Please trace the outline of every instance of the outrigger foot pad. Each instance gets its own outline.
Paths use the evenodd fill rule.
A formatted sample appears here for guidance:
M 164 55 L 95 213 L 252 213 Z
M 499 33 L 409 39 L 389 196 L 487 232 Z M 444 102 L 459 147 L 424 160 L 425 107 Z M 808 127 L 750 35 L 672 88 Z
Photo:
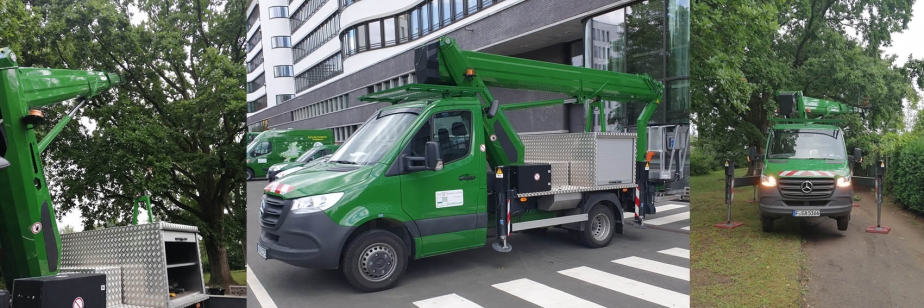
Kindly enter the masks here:
M 495 242 L 493 243 L 492 244 L 492 248 L 498 252 L 504 252 L 504 253 L 512 251 L 512 245 L 508 244 L 505 245 L 500 242 Z
M 636 220 L 632 222 L 632 225 L 636 227 L 637 228 L 641 229 L 645 229 L 647 228 L 643 221 L 637 220 Z

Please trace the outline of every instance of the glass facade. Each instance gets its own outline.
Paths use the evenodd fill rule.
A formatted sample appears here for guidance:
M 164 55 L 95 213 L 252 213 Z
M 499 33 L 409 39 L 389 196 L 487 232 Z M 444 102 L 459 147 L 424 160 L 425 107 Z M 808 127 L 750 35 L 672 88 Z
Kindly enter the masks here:
M 295 80 L 296 92 L 301 92 L 318 84 L 342 73 L 343 71 L 342 59 L 339 53 L 306 70 L 296 76 Z
M 689 42 L 690 0 L 648 0 L 634 3 L 593 17 L 585 23 L 585 31 L 584 56 L 584 66 L 597 69 L 636 74 L 646 74 L 664 83 L 665 91 L 662 101 L 651 120 L 655 123 L 689 123 Z M 624 131 L 635 125 L 636 120 L 645 105 L 635 102 L 607 102 L 605 108 L 608 131 Z
M 271 44 L 272 48 L 288 48 L 292 47 L 291 41 L 291 37 L 289 36 L 275 36 L 271 38 Z
M 270 16 L 271 19 L 276 18 L 288 18 L 288 7 L 286 6 L 274 6 L 269 8 L 269 12 Z
M 250 113 L 258 111 L 263 109 L 267 107 L 267 99 L 266 95 L 265 95 L 260 98 L 256 100 L 249 102 L 247 102 L 247 112 Z
M 325 4 L 329 0 L 305 0 L 293 13 L 290 17 L 290 29 L 292 33 L 299 29 L 307 20 Z
M 293 63 L 296 63 L 310 54 L 322 46 L 336 36 L 340 29 L 340 24 L 339 15 L 335 14 L 306 36 L 293 46 Z
M 254 70 L 262 65 L 264 61 L 262 50 L 256 54 L 250 61 L 246 62 L 246 65 L 247 73 L 253 72 Z
M 449 25 L 496 3 L 501 0 L 430 0 L 422 3 L 407 11 L 373 20 L 345 29 L 341 34 L 343 56 L 347 57 L 362 52 L 409 42 L 417 39 Z
M 262 39 L 262 33 L 260 28 L 258 27 L 256 31 L 252 37 L 247 41 L 245 47 L 245 51 L 248 52 L 252 51 L 255 47 L 259 46 Z
M 261 88 L 265 85 L 265 73 L 261 73 L 261 74 L 257 76 L 254 80 L 247 82 L 246 87 L 247 94 L 252 93 Z
M 260 12 L 259 10 L 256 6 L 253 11 L 248 16 L 246 22 L 246 31 L 250 32 L 249 31 L 254 24 L 258 21 L 260 17 Z
M 294 75 L 294 69 L 292 65 L 280 65 L 278 66 L 274 66 L 274 77 L 293 77 Z

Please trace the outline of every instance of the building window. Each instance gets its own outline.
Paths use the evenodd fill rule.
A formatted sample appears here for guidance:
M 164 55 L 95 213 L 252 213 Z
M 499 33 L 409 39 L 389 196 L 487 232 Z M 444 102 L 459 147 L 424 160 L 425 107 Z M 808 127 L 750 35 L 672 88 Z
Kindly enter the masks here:
M 340 7 L 341 9 L 351 5 L 360 1 L 362 0 L 340 0 Z
M 262 50 L 256 54 L 251 60 L 246 63 L 247 73 L 250 73 L 254 71 L 254 70 L 262 65 L 264 61 Z
M 266 120 L 255 123 L 249 124 L 247 129 L 251 132 L 261 132 L 267 130 L 266 121 L 264 121 Z
M 286 6 L 273 6 L 269 8 L 269 11 L 270 19 L 277 18 L 288 18 L 288 7 Z
M 328 99 L 305 106 L 292 111 L 291 114 L 293 121 L 298 121 L 342 110 L 349 107 L 349 94 L 345 94 L 332 98 Z
M 288 48 L 292 47 L 291 42 L 291 37 L 289 36 L 275 36 L 271 38 L 271 44 L 272 48 Z
M 305 0 L 294 12 L 290 17 L 290 28 L 293 33 L 298 29 L 329 0 Z
M 325 60 L 297 75 L 295 81 L 297 92 L 301 92 L 342 73 L 343 72 L 342 59 L 341 55 L 339 53 Z
M 256 112 L 263 109 L 267 107 L 267 99 L 265 95 L 253 101 L 247 102 L 247 112 L 250 113 Z
M 289 100 L 295 97 L 295 95 L 293 94 L 281 94 L 276 96 L 276 104 L 279 104 Z
M 249 31 L 254 24 L 259 20 L 260 16 L 260 10 L 258 9 L 259 5 L 258 4 L 248 16 L 246 22 L 246 31 L 250 32 Z
M 344 142 L 354 133 L 359 129 L 360 125 L 355 124 L 353 125 L 349 125 L 337 127 L 332 128 L 333 132 L 334 132 L 335 142 Z
M 350 27 L 341 32 L 341 37 L 343 55 L 347 57 L 365 51 L 388 47 L 413 41 L 477 12 L 483 8 L 501 1 L 477 0 L 430 0 L 398 14 L 387 16 Z
M 252 81 L 247 82 L 246 86 L 247 94 L 252 93 L 259 89 L 263 87 L 265 83 L 265 75 L 266 74 L 262 73 Z
M 371 85 L 367 87 L 367 91 L 369 94 L 390 89 L 401 86 L 407 85 L 415 82 L 415 73 L 411 73 L 385 80 L 381 82 Z
M 252 37 L 248 40 L 245 47 L 247 53 L 251 51 L 256 47 L 260 45 L 262 38 L 262 33 L 260 28 L 258 27 L 256 31 Z
M 584 43 L 584 53 L 580 60 L 584 62 L 586 67 L 609 71 L 648 75 L 665 83 L 664 102 L 655 111 L 652 121 L 663 123 L 689 123 L 689 26 L 690 6 L 687 0 L 649 0 L 631 4 L 593 17 L 585 23 L 585 33 L 590 39 Z M 635 121 L 644 106 L 626 102 L 606 102 L 605 109 L 608 120 L 607 131 L 623 131 L 632 126 L 636 125 Z
M 274 66 L 274 71 L 275 77 L 293 77 L 294 75 L 294 69 L 292 65 L 281 65 L 277 66 Z
M 340 29 L 339 15 L 334 15 L 324 22 L 317 28 L 293 46 L 293 63 L 296 63 L 310 54 L 322 46 L 336 36 Z

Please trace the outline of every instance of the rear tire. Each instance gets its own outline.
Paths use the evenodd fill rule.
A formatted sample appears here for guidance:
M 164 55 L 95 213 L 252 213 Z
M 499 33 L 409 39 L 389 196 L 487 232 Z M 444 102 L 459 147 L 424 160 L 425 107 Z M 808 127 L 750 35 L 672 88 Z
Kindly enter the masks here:
M 842 216 L 844 217 L 840 217 L 836 218 L 837 224 L 837 229 L 840 231 L 846 231 L 850 220 L 850 216 Z
M 389 289 L 395 286 L 407 267 L 408 258 L 405 245 L 399 237 L 389 231 L 378 229 L 365 231 L 353 239 L 347 246 L 341 260 L 341 267 L 348 282 L 355 288 L 364 292 L 375 292 Z
M 602 203 L 598 203 L 593 206 L 588 214 L 588 220 L 585 225 L 584 231 L 579 231 L 576 235 L 580 243 L 585 246 L 592 248 L 598 248 L 607 246 L 611 242 L 614 232 L 615 216 L 611 208 Z
M 250 181 L 252 180 L 254 176 L 254 171 L 248 168 L 244 171 L 246 171 L 246 181 Z
M 771 217 L 765 216 L 762 215 L 760 219 L 763 231 L 769 233 L 773 232 L 773 224 L 775 219 Z

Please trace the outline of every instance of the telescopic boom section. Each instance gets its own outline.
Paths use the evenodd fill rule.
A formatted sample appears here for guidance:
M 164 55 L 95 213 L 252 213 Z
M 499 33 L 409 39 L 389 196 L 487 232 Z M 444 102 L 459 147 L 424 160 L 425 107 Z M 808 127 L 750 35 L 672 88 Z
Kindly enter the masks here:
M 797 119 L 818 119 L 833 115 L 850 114 L 858 113 L 860 108 L 843 103 L 827 100 L 814 98 L 803 96 L 801 91 L 794 91 L 792 92 L 780 92 L 777 96 L 777 100 L 780 108 L 779 115 Z
M 485 109 L 490 107 L 495 100 L 486 87 L 497 87 L 560 93 L 567 95 L 570 99 L 514 104 L 505 104 L 493 117 L 486 115 L 485 128 L 486 136 L 496 136 L 497 142 L 489 142 L 487 149 L 493 167 L 523 162 L 523 144 L 504 115 L 503 110 L 538 107 L 571 103 L 588 103 L 592 107 L 600 107 L 600 119 L 604 121 L 602 113 L 602 101 L 617 101 L 627 103 L 647 103 L 637 121 L 638 149 L 647 149 L 647 125 L 662 96 L 663 84 L 646 75 L 626 74 L 546 62 L 461 50 L 453 39 L 444 37 L 438 41 L 419 48 L 416 53 L 416 76 L 422 83 L 450 85 L 483 89 L 481 93 Z M 594 117 L 593 108 L 588 108 L 586 131 L 591 131 Z M 640 150 L 637 156 L 637 162 L 645 162 L 645 150 Z M 600 128 L 605 131 L 605 124 Z
M 60 240 L 53 207 L 43 169 L 41 152 L 70 119 L 83 102 L 124 81 L 119 75 L 94 71 L 30 68 L 19 67 L 14 53 L 8 48 L 1 48 L 0 53 L 0 114 L 2 118 L 0 139 L 0 155 L 10 162 L 9 166 L 0 170 L 0 245 L 3 255 L 0 259 L 0 269 L 7 286 L 12 286 L 13 279 L 51 275 L 57 272 L 60 261 Z M 71 99 L 78 99 L 78 107 L 70 112 L 42 139 L 42 143 L 37 143 L 34 128 L 42 123 L 44 119 L 41 111 L 32 109 L 65 101 Z

